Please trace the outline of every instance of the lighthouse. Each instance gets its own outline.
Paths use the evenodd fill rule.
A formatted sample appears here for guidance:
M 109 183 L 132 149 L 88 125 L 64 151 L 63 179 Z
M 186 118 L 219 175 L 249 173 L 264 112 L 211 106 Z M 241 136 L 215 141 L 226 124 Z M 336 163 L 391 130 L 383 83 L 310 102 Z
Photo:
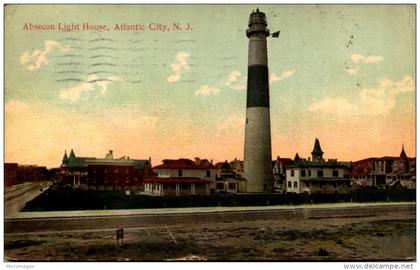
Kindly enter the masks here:
M 273 187 L 271 141 L 270 120 L 269 85 L 268 76 L 267 47 L 267 38 L 270 34 L 267 28 L 267 22 L 265 14 L 257 9 L 251 13 L 248 24 L 249 28 L 246 31 L 246 35 L 249 39 L 247 92 L 244 157 L 244 176 L 247 180 L 247 192 L 253 193 L 266 192 L 273 192 Z

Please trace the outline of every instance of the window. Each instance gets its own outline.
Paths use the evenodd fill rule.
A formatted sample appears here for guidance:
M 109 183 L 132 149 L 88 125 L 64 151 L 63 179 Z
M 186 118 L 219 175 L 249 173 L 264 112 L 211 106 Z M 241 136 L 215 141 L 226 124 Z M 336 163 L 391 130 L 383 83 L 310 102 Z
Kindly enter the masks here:
M 178 177 L 182 177 L 182 170 L 178 170 Z
M 220 190 L 224 190 L 224 183 L 217 183 L 216 185 L 216 189 Z
M 297 188 L 298 186 L 298 182 L 295 181 L 294 184 L 294 188 Z
M 206 177 L 210 177 L 210 170 L 207 170 L 206 173 Z
M 317 177 L 323 177 L 324 176 L 323 171 L 324 170 L 318 170 L 317 173 Z
M 293 169 L 292 171 L 291 169 L 291 176 L 294 177 L 294 173 L 295 174 Z
M 311 177 L 311 170 L 308 170 L 308 176 Z
M 306 170 L 301 170 L 301 177 L 305 177 L 306 175 Z
M 288 181 L 288 188 L 291 188 L 292 186 L 291 181 Z
M 232 190 L 236 189 L 236 184 L 234 183 L 229 183 L 228 188 L 230 189 L 228 190 Z
M 332 175 L 333 173 L 333 177 L 338 177 L 339 175 L 338 170 L 333 170 Z

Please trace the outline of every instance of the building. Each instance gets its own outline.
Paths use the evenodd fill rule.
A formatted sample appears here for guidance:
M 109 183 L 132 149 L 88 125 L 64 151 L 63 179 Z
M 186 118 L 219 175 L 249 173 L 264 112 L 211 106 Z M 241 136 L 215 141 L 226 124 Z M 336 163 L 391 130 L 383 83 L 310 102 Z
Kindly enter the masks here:
M 251 13 L 246 34 L 249 39 L 248 68 L 247 98 L 246 111 L 245 138 L 244 161 L 244 176 L 247 181 L 247 192 L 257 193 L 258 192 L 273 192 L 273 179 L 271 161 L 272 161 L 271 146 L 270 115 L 267 51 L 267 42 L 266 37 L 270 35 L 265 14 L 257 9 Z
M 24 182 L 18 182 L 18 177 L 17 179 L 18 173 L 18 164 L 16 163 L 4 163 L 4 182 L 5 186 L 11 186 Z
M 282 193 L 285 192 L 286 184 L 286 166 L 293 164 L 294 162 L 292 159 L 288 158 L 280 158 L 278 155 L 276 160 L 272 161 L 273 172 L 274 184 L 274 191 Z
M 373 157 L 354 162 L 352 168 L 350 175 L 353 185 L 357 188 L 369 187 L 384 188 L 398 187 L 409 188 L 415 188 L 416 172 L 416 158 L 408 158 L 403 146 L 399 157 L 395 156 Z
M 76 157 L 73 149 L 72 148 L 68 157 L 66 149 L 60 167 L 60 171 L 61 179 L 70 185 L 74 187 L 78 187 L 82 184 L 87 184 L 87 160 L 95 159 L 95 157 Z
M 210 195 L 211 189 L 215 189 L 216 170 L 214 165 L 206 159 L 195 158 L 195 160 L 186 159 L 168 160 L 170 159 L 163 160 L 163 164 L 153 167 L 153 169 L 157 176 L 151 177 L 144 180 L 145 185 L 144 194 L 154 196 L 178 196 L 201 195 Z
M 399 157 L 385 156 L 380 158 L 375 158 L 373 162 L 374 169 L 373 174 L 373 185 L 379 187 L 384 187 L 392 183 L 392 167 L 394 163 L 398 158 Z
M 46 167 L 45 166 L 41 166 L 35 165 L 29 164 L 31 165 L 18 165 L 18 169 L 17 176 L 18 180 L 24 182 L 31 182 L 44 181 L 48 180 L 48 171 Z
M 25 165 L 14 163 L 4 163 L 4 176 L 5 186 L 10 186 L 20 184 L 26 182 L 48 181 L 50 177 L 47 169 L 45 166 L 31 165 Z
M 318 193 L 347 193 L 351 191 L 351 180 L 347 177 L 351 164 L 348 162 L 339 162 L 335 159 L 330 159 L 326 161 L 323 158 L 323 153 L 318 139 L 316 139 L 312 153 L 312 160 L 300 159 L 298 156 L 293 164 L 286 166 L 286 192 L 293 193 L 307 193 L 311 194 Z
M 410 167 L 410 163 L 409 159 L 406 154 L 404 149 L 404 145 L 402 148 L 399 158 L 394 161 L 392 165 L 392 181 L 407 181 L 411 180 L 411 176 L 409 171 Z
M 102 159 L 98 159 L 98 158 L 87 161 L 87 170 L 88 174 L 87 181 L 87 185 L 96 189 L 103 190 L 103 189 L 112 190 L 121 190 L 136 191 L 143 190 L 143 182 L 144 178 L 148 178 L 153 175 L 151 167 L 150 160 L 141 160 L 131 159 L 128 157 L 114 158 L 112 150 Z
M 233 178 L 236 176 L 234 171 L 233 170 L 231 163 L 230 164 L 227 160 L 224 162 L 219 162 L 215 164 L 216 179 L 227 178 Z
M 416 159 L 415 157 L 413 158 L 408 158 L 409 164 L 409 169 L 408 174 L 409 172 L 410 180 L 408 181 L 403 181 L 401 186 L 406 187 L 411 189 L 415 189 L 416 187 Z
M 374 170 L 374 162 L 375 158 L 365 158 L 367 159 L 360 160 L 352 163 L 352 169 L 350 174 L 349 175 L 352 181 L 352 185 L 356 187 L 370 187 L 374 186 L 373 172 Z
M 56 168 L 49 168 L 48 171 L 48 180 L 52 182 L 53 183 L 59 182 L 61 179 L 60 172 L 60 168 L 54 167 Z
M 125 156 L 118 158 L 114 158 L 112 149 L 109 151 L 104 158 L 88 157 L 76 157 L 72 148 L 69 157 L 65 152 L 62 165 L 60 167 L 60 172 L 64 180 L 70 185 L 75 188 L 95 190 L 111 190 L 140 191 L 144 189 L 143 182 L 144 178 L 148 178 L 152 176 L 153 172 L 151 168 L 151 159 L 145 160 L 131 159 Z
M 240 159 L 235 158 L 234 160 L 230 162 L 230 164 L 232 168 L 233 171 L 237 177 L 244 178 L 244 161 L 238 160 Z
M 387 156 L 379 158 L 375 158 L 373 162 L 374 166 L 373 176 L 374 186 L 381 187 L 394 186 L 396 183 L 401 184 L 402 182 L 411 186 L 412 185 L 407 183 L 416 179 L 412 179 L 413 173 L 413 166 L 411 169 L 412 171 L 410 175 L 410 161 L 405 152 L 403 145 L 399 157 Z M 414 177 L 415 175 L 415 165 L 414 167 Z
M 236 173 L 233 166 L 237 161 L 236 159 L 231 162 L 226 161 L 224 162 L 220 162 L 215 164 L 216 174 L 216 183 L 215 187 L 217 193 L 233 193 L 246 192 L 246 181 L 241 175 Z

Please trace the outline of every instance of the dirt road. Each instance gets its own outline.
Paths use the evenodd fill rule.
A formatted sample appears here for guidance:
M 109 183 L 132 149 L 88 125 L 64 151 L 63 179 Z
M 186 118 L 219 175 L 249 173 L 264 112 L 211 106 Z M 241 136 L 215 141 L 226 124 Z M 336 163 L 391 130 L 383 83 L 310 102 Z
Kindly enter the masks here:
M 5 205 L 5 214 L 6 218 L 15 216 L 25 205 L 29 201 L 40 195 L 43 192 L 52 184 L 46 181 L 42 182 L 25 182 L 25 183 L 9 187 L 5 187 L 4 197 Z
M 352 261 L 365 260 L 415 260 L 415 204 L 395 206 L 382 206 L 306 209 L 287 210 L 247 211 L 216 213 L 171 214 L 84 218 L 58 218 L 27 220 L 7 220 L 5 224 L 5 254 L 7 260 L 34 261 L 155 261 L 178 260 L 243 261 L 287 261 L 348 260 Z M 119 228 L 124 228 L 124 245 L 116 246 L 115 230 Z

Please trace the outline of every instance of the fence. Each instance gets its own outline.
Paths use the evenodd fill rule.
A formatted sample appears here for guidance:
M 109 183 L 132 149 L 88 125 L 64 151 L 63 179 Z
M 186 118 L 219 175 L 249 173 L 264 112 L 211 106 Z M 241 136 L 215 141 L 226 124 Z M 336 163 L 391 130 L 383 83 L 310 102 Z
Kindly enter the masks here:
M 226 206 L 252 206 L 275 205 L 298 205 L 303 204 L 353 202 L 404 201 L 416 201 L 416 190 L 398 189 L 395 190 L 363 190 L 347 194 L 242 194 L 225 194 L 205 196 L 165 197 L 135 196 L 127 196 L 123 192 L 107 191 L 56 190 L 49 190 L 27 203 L 23 211 L 58 211 L 73 210 L 116 209 L 153 208 L 195 207 Z

